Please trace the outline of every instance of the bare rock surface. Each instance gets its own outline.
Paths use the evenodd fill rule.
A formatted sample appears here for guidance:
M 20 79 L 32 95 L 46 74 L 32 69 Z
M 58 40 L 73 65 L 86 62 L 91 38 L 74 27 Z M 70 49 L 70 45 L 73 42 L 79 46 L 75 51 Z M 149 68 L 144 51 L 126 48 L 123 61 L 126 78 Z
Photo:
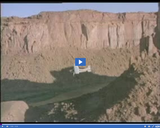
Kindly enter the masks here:
M 29 53 L 34 53 L 39 52 L 43 49 L 49 47 L 74 47 L 84 49 L 101 49 L 109 47 L 113 49 L 120 48 L 126 48 L 141 45 L 143 44 L 145 46 L 141 46 L 142 51 L 144 49 L 148 50 L 151 54 L 156 52 L 156 47 L 157 45 L 155 39 L 155 33 L 158 31 L 155 29 L 157 26 L 157 13 L 146 13 L 142 12 L 134 13 L 104 13 L 96 11 L 90 10 L 78 10 L 76 11 L 54 12 L 41 12 L 40 14 L 26 18 L 21 18 L 15 17 L 9 18 L 2 20 L 2 49 L 5 54 L 12 53 L 22 53 L 20 52 Z M 149 47 L 149 50 L 146 48 Z

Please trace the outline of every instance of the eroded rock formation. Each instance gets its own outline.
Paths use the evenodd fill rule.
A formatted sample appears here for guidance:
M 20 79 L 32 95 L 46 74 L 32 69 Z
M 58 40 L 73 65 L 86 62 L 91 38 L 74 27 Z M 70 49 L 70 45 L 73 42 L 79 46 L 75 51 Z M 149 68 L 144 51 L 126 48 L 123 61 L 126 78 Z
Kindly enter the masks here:
M 158 14 L 158 39 L 157 37 L 158 41 L 157 41 L 159 45 L 159 50 L 160 48 L 160 3 L 157 5 L 159 6 L 158 9 L 159 7 Z
M 100 49 L 109 47 L 113 49 L 118 48 L 126 47 L 127 48 L 135 46 L 140 46 L 140 51 L 146 50 L 152 54 L 157 51 L 155 38 L 157 23 L 157 13 L 145 13 L 141 12 L 137 13 L 105 13 L 89 10 L 80 10 L 78 11 L 54 12 L 43 12 L 38 15 L 26 18 L 22 18 L 14 17 L 4 19 L 2 23 L 2 50 L 4 54 L 11 53 L 20 53 L 18 52 L 34 53 L 42 50 L 48 47 L 73 47 L 85 49 Z

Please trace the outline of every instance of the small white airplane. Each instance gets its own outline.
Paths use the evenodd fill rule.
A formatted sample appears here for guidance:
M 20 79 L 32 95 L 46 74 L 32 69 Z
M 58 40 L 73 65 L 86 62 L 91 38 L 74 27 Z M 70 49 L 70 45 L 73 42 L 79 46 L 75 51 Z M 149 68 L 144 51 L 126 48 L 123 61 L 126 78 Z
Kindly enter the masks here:
M 91 67 L 90 64 L 87 68 L 81 69 L 78 67 L 80 66 L 75 66 L 75 65 L 74 63 L 74 68 L 73 77 L 76 73 L 77 74 L 85 72 L 91 72 Z

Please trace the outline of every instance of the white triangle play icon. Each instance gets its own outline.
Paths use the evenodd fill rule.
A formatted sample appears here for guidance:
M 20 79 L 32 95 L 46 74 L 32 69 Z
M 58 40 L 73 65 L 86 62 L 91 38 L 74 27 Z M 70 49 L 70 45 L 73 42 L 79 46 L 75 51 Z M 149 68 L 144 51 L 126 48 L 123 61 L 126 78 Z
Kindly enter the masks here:
M 79 60 L 79 64 L 83 63 L 81 62 L 83 61 Z

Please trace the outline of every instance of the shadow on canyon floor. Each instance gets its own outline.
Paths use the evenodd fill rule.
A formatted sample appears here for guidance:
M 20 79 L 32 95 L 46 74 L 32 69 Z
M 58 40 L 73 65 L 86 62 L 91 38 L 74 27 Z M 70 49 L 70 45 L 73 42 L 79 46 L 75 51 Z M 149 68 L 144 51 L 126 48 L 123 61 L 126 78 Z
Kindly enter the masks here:
M 27 80 L 13 79 L 15 80 L 5 79 L 1 80 L 1 86 L 2 94 L 1 98 L 2 102 L 5 101 L 18 100 L 22 100 L 30 104 L 37 102 L 43 101 L 53 97 L 64 93 L 69 92 L 73 90 L 78 89 L 89 87 L 93 87 L 91 86 L 96 85 L 104 84 L 115 79 L 115 77 L 113 77 L 103 76 L 91 73 L 86 72 L 73 77 L 72 73 L 69 71 L 73 68 L 71 67 L 63 69 L 60 71 L 52 71 L 50 72 L 52 76 L 56 79 L 53 83 L 38 83 Z
M 126 98 L 136 83 L 135 79 L 130 78 L 126 78 L 124 75 L 131 71 L 125 71 L 121 76 L 117 78 L 113 77 L 103 76 L 91 73 L 82 73 L 75 77 L 73 77 L 70 71 L 73 68 L 69 67 L 61 70 L 62 71 L 54 71 L 50 73 L 57 79 L 52 83 L 39 83 L 33 82 L 26 80 L 11 80 L 5 79 L 1 81 L 2 97 L 1 96 L 2 101 L 11 101 L 22 100 L 26 102 L 29 106 L 29 108 L 26 113 L 25 118 L 25 122 L 33 122 L 37 121 L 42 122 L 52 122 L 56 120 L 61 122 L 84 121 L 93 121 L 97 118 L 100 113 L 104 113 L 105 110 L 112 107 L 119 102 Z M 49 115 L 48 112 L 54 108 L 56 103 L 62 103 L 60 102 L 70 103 L 74 104 L 74 108 L 78 113 L 74 119 L 76 118 L 76 120 L 69 118 L 66 119 L 66 112 L 60 110 L 65 106 L 60 104 L 54 114 Z
M 26 112 L 26 116 L 25 121 L 28 122 L 36 121 L 41 122 L 89 122 L 93 122 L 97 121 L 99 116 L 106 113 L 106 109 L 110 109 L 111 108 L 118 103 L 119 103 L 126 98 L 127 98 L 131 91 L 133 89 L 137 82 L 136 82 L 134 77 L 130 77 L 130 73 L 134 73 L 134 70 L 132 66 L 129 70 L 125 71 L 124 72 L 121 76 L 115 79 L 109 83 L 103 83 L 107 85 L 105 86 L 104 86 L 100 89 L 98 91 L 86 94 L 76 98 L 65 100 L 61 102 L 57 102 L 56 104 L 51 103 L 46 105 L 32 107 Z M 90 77 L 89 81 L 95 80 L 98 78 L 94 78 L 93 73 Z M 105 77 L 105 78 L 106 80 L 111 78 Z M 96 87 L 100 85 L 96 83 Z M 98 76 L 102 78 L 104 77 L 100 76 Z M 51 114 L 48 113 L 52 112 L 51 113 Z

